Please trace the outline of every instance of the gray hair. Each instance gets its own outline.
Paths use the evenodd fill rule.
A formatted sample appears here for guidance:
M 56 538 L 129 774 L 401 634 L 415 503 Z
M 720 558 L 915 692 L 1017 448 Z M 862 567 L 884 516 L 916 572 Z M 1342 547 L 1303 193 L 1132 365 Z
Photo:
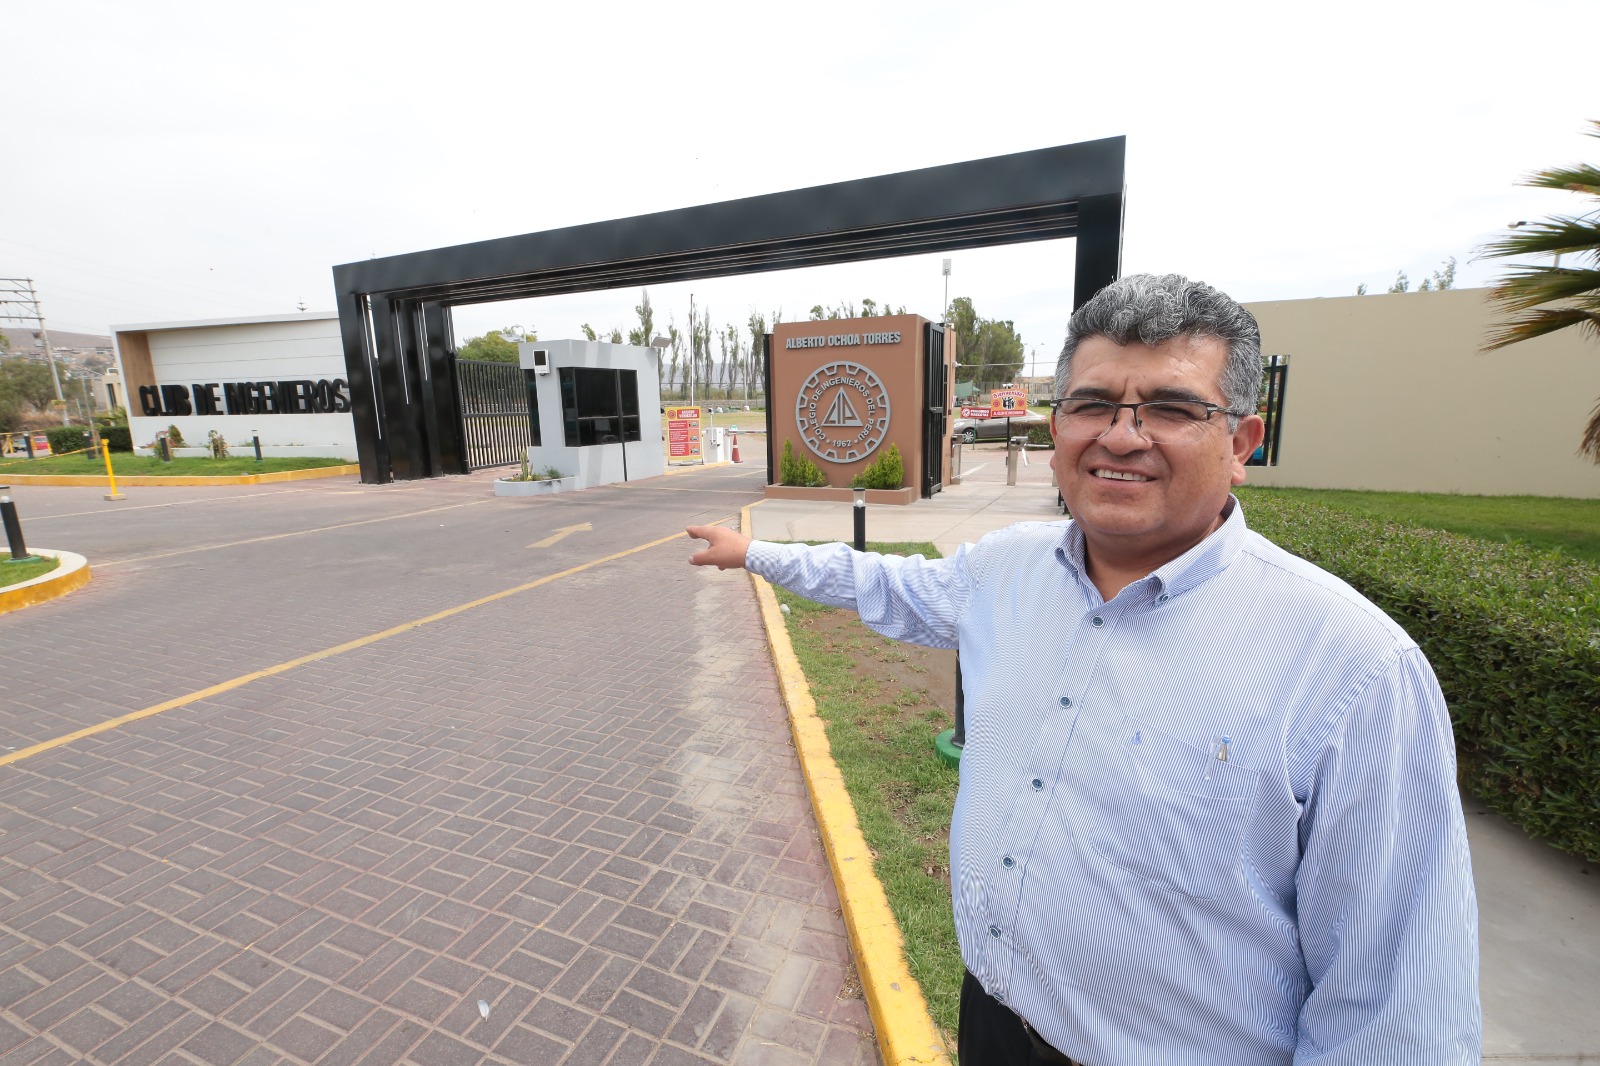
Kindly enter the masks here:
M 1218 338 L 1227 345 L 1228 359 L 1219 384 L 1229 411 L 1255 413 L 1263 375 L 1259 326 L 1253 316 L 1230 297 L 1211 286 L 1175 274 L 1157 275 L 1142 274 L 1123 278 L 1109 284 L 1073 313 L 1055 374 L 1054 395 L 1065 396 L 1075 349 L 1084 338 L 1103 336 L 1121 347 L 1135 341 L 1154 347 L 1181 336 Z M 1230 414 L 1228 421 L 1230 431 L 1237 428 L 1238 417 Z

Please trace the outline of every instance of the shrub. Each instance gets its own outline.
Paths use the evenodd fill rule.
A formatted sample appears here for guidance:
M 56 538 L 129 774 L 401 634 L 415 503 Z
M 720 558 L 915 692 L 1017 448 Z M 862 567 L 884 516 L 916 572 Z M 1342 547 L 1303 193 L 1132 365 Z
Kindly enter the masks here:
M 1035 425 L 1028 427 L 1027 440 L 1030 446 L 1053 448 L 1054 444 L 1048 425 Z
M 856 488 L 879 489 L 897 489 L 902 487 L 904 479 L 903 459 L 896 444 L 891 444 L 886 451 L 853 478 L 852 486 Z
M 129 452 L 134 451 L 130 428 L 126 425 L 109 425 L 101 427 L 100 434 L 112 451 Z
M 214 429 L 209 431 L 207 446 L 212 457 L 218 459 L 229 458 L 229 448 L 224 436 L 218 431 Z
M 780 484 L 788 486 L 813 487 L 822 487 L 827 485 L 827 477 L 816 464 L 807 457 L 797 455 L 792 441 L 786 438 L 780 459 Z
M 167 428 L 167 437 L 170 445 L 174 448 L 181 448 L 187 446 L 181 431 L 174 423 Z
M 45 431 L 52 454 L 63 454 L 84 449 L 88 447 L 88 435 L 86 429 L 78 427 L 58 427 Z
M 1260 533 L 1351 583 L 1404 627 L 1427 653 L 1449 703 L 1455 732 L 1461 782 L 1489 805 L 1559 847 L 1596 862 L 1600 856 L 1600 570 L 1556 553 L 1381 522 L 1315 504 L 1250 493 L 1247 500 L 1250 523 Z

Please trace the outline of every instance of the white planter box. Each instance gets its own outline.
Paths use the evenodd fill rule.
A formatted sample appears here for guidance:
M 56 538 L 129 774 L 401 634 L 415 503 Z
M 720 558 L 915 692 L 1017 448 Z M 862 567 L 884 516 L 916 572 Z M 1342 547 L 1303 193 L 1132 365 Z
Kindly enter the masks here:
M 574 490 L 578 487 L 576 475 L 563 477 L 536 481 L 524 481 L 497 479 L 494 483 L 494 495 L 499 496 L 528 496 L 548 494 Z

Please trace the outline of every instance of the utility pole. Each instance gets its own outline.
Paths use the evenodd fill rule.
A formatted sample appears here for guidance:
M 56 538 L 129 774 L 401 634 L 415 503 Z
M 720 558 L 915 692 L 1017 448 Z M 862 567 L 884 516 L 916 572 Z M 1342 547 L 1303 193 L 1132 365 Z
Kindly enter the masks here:
M 944 301 L 941 321 L 948 324 L 948 310 L 949 306 L 948 293 L 949 277 L 951 273 L 952 260 L 949 258 L 944 258 L 942 262 L 942 272 L 944 279 Z
M 691 337 L 691 353 L 689 402 L 690 406 L 694 406 L 695 365 L 698 359 L 698 329 L 696 323 L 695 313 L 694 294 L 690 293 L 691 315 L 690 319 Z
M 60 378 L 37 296 L 31 279 L 0 278 L 0 321 L 35 322 L 43 345 L 47 361 L 50 367 L 57 401 L 61 406 L 63 425 L 70 424 Z

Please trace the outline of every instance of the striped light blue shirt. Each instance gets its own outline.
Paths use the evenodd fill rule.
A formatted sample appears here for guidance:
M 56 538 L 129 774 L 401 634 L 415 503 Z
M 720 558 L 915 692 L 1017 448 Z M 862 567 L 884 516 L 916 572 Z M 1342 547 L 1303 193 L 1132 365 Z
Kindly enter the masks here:
M 943 561 L 856 554 L 847 548 L 752 543 L 748 569 L 818 601 L 857 610 L 871 628 L 896 639 L 961 650 L 967 733 L 950 841 L 954 915 L 964 962 L 989 993 L 1012 1008 L 1059 1050 L 1090 1065 L 1476 1064 L 1481 1050 L 1476 910 L 1448 711 L 1428 662 L 1408 635 L 1348 585 L 1248 530 L 1236 499 L 1223 526 L 1194 548 L 1105 602 L 1085 573 L 1082 534 L 1070 522 L 1021 524 L 992 534 Z

